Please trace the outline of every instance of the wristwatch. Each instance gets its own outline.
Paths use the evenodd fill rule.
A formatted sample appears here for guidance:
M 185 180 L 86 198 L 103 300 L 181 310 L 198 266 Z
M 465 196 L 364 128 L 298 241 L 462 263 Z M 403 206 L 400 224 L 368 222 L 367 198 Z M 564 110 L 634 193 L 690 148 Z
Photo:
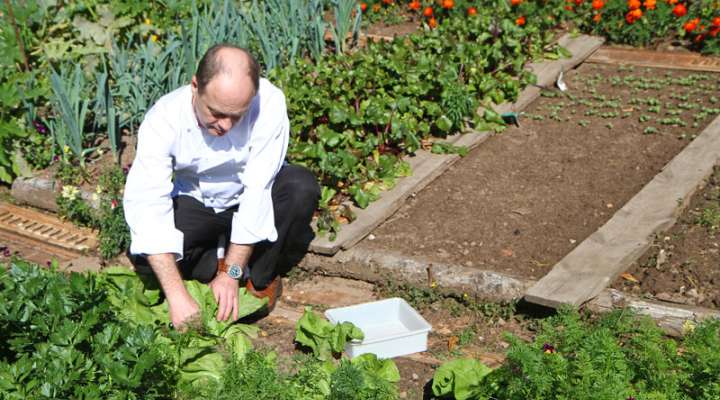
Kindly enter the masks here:
M 232 279 L 240 280 L 244 278 L 246 268 L 243 267 L 239 264 L 232 264 L 228 265 L 223 262 L 220 262 L 218 270 L 221 272 L 226 272 Z

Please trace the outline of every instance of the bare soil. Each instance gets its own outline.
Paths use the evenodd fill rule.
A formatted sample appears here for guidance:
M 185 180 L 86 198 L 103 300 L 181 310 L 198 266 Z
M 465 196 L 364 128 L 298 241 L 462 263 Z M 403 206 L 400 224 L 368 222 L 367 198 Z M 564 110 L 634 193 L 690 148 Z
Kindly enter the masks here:
M 720 308 L 720 168 L 717 167 L 703 189 L 694 195 L 689 206 L 670 230 L 657 236 L 650 249 L 629 268 L 626 274 L 617 279 L 612 286 L 617 289 L 650 298 L 679 303 L 715 308 Z
M 501 272 L 517 277 L 537 279 L 547 273 L 551 267 L 604 223 L 662 169 L 717 113 L 718 75 L 605 65 L 584 64 L 564 75 L 569 91 L 562 93 L 550 87 L 520 118 L 520 127 L 509 128 L 504 133 L 492 137 L 461 160 L 425 189 L 409 199 L 397 213 L 373 232 L 373 240 L 365 239 L 360 245 L 371 251 L 390 251 L 417 258 Z

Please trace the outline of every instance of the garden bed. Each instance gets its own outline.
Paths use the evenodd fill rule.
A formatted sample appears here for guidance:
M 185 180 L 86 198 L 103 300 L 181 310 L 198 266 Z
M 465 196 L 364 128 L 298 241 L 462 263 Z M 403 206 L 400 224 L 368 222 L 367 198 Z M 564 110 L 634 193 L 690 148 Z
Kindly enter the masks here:
M 657 235 L 648 251 L 628 268 L 626 273 L 614 282 L 612 287 L 635 295 L 683 304 L 715 308 L 720 308 L 720 237 L 720 168 L 716 167 L 714 173 L 707 181 L 706 186 L 693 197 L 689 206 L 671 229 Z
M 543 90 L 544 98 L 535 102 L 520 119 L 521 128 L 513 128 L 489 140 L 453 167 L 429 188 L 418 194 L 361 245 L 370 251 L 379 252 L 394 250 L 408 256 L 501 272 L 524 278 L 542 277 L 553 265 L 606 221 L 663 168 L 717 113 L 717 75 L 653 69 L 596 65 L 584 65 L 565 75 L 570 90 L 565 94 L 552 90 Z
M 289 365 L 292 358 L 302 354 L 302 350 L 297 347 L 293 341 L 295 324 L 305 306 L 312 306 L 315 311 L 322 312 L 327 309 L 370 301 L 381 298 L 404 297 L 433 327 L 428 338 L 428 351 L 394 359 L 400 372 L 401 380 L 397 383 L 401 398 L 420 399 L 427 392 L 436 368 L 446 361 L 467 357 L 478 359 L 490 367 L 498 367 L 502 363 L 508 344 L 504 335 L 509 333 L 530 341 L 534 336 L 532 329 L 538 320 L 515 313 L 515 304 L 476 303 L 468 296 L 453 298 L 444 297 L 437 290 L 387 282 L 377 285 L 347 279 L 315 276 L 299 279 L 292 277 L 286 281 L 286 290 L 278 309 L 268 318 L 258 321 L 257 325 L 261 328 L 260 336 L 253 341 L 256 348 L 275 351 L 281 361 L 278 365 Z

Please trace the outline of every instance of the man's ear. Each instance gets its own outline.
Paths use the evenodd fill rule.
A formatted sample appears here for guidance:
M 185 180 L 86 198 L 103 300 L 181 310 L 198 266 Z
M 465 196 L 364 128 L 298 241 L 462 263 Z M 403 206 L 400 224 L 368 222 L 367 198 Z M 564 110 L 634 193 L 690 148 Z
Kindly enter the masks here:
M 191 87 L 193 91 L 194 94 L 197 94 L 198 89 L 198 85 L 196 76 L 194 75 L 193 74 L 191 81 Z

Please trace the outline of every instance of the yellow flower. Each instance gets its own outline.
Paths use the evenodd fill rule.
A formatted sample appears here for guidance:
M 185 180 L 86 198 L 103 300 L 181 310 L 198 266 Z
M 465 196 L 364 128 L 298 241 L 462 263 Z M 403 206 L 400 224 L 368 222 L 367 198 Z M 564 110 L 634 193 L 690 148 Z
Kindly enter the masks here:
M 689 320 L 687 320 L 683 323 L 682 330 L 684 335 L 694 332 L 696 325 L 693 321 Z
M 62 197 L 71 201 L 76 199 L 79 193 L 79 191 L 77 187 L 70 185 L 65 185 L 67 186 L 63 186 L 62 193 Z
M 98 185 L 96 187 L 95 193 L 99 194 L 102 193 L 103 189 L 102 186 Z
M 463 299 L 467 300 L 469 297 L 469 295 L 467 293 L 463 293 Z
M 430 288 L 436 288 L 437 286 L 437 282 L 435 281 L 433 281 L 430 286 L 432 287 Z
M 149 18 L 145 18 L 144 23 L 147 25 L 151 25 L 151 21 L 152 22 Z
M 158 36 L 154 34 L 152 35 L 151 36 L 151 41 L 156 42 L 157 42 L 158 38 Z
M 63 148 L 63 152 L 66 154 L 70 153 L 70 147 L 67 145 L 66 144 Z

